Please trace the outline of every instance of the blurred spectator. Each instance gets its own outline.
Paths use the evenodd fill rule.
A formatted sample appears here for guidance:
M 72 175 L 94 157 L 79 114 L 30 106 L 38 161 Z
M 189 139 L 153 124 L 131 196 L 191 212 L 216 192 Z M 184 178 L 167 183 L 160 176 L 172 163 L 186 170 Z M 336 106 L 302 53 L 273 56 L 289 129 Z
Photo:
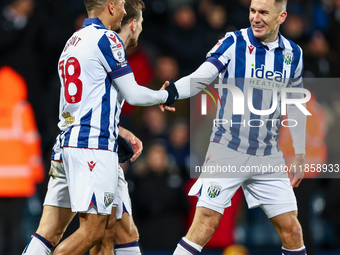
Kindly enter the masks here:
M 144 154 L 145 158 L 137 161 L 134 166 L 134 172 L 137 174 L 134 180 L 134 188 L 131 193 L 131 197 L 133 208 L 135 221 L 140 233 L 140 242 L 142 249 L 154 249 L 158 250 L 167 249 L 172 249 L 178 241 L 185 233 L 184 222 L 187 210 L 187 197 L 183 190 L 183 181 L 179 174 L 176 166 L 169 161 L 166 145 L 159 141 L 156 141 L 147 147 Z M 166 235 L 163 234 L 166 230 Z
M 162 84 L 166 81 L 173 79 L 176 81 L 179 77 L 179 65 L 177 60 L 173 56 L 167 55 L 161 55 L 156 58 L 155 64 L 155 77 L 149 87 L 155 90 L 159 89 Z M 168 120 L 173 120 L 180 116 L 189 119 L 190 105 L 190 100 L 178 100 L 174 105 L 176 112 L 170 112 L 166 111 L 165 113 Z
M 336 51 L 338 56 L 340 56 L 340 33 L 339 35 L 340 27 L 340 0 L 334 0 L 332 1 L 333 7 L 332 5 L 333 8 L 330 14 L 330 28 L 327 35 L 328 35 L 328 40 L 332 48 Z
M 304 77 L 309 78 L 322 78 L 339 77 L 340 64 L 339 59 L 335 52 L 331 50 L 327 41 L 322 32 L 316 31 L 313 35 L 306 48 L 304 51 Z
M 158 106 L 152 106 L 144 109 L 141 122 L 138 127 L 134 132 L 139 139 L 145 144 L 155 139 L 163 139 L 167 141 L 168 141 L 168 132 L 167 121 L 166 117 L 163 112 L 161 112 Z
M 44 56 L 46 47 L 44 43 L 45 39 L 43 22 L 33 15 L 35 6 L 35 0 L 11 0 L 0 12 L 0 31 L 1 35 L 0 46 L 0 67 L 4 65 L 10 66 L 20 74 L 25 80 L 27 84 L 28 94 L 28 100 L 31 104 L 37 117 L 37 122 L 40 133 L 48 128 L 45 125 L 46 120 L 45 109 L 46 98 L 42 82 L 45 76 L 45 72 L 43 72 L 45 65 L 50 66 L 48 62 L 47 56 Z
M 186 121 L 178 119 L 174 122 L 170 128 L 169 143 L 168 151 L 175 159 L 178 166 L 180 170 L 180 174 L 185 181 L 190 178 L 190 154 L 189 131 L 189 127 Z
M 154 74 L 153 73 L 153 69 L 150 62 L 148 54 L 143 46 L 132 47 L 131 47 L 126 50 L 128 60 L 134 74 L 136 80 L 139 85 L 146 86 L 148 87 L 151 82 L 152 82 Z M 123 106 L 122 111 L 120 116 L 121 126 L 122 126 L 128 129 L 132 129 L 132 115 L 134 114 L 138 107 L 129 105 L 126 101 Z M 156 89 L 159 90 L 165 81 L 161 82 L 163 83 L 159 83 Z
M 27 198 L 34 196 L 36 192 L 36 184 L 42 182 L 44 178 L 44 170 L 41 158 L 41 152 L 40 137 L 36 125 L 33 111 L 31 106 L 27 101 L 27 89 L 25 81 L 22 76 L 8 66 L 0 67 L 0 175 L 0 254 L 11 255 L 21 254 L 25 244 L 23 244 L 21 226 L 27 202 Z
M 306 26 L 305 21 L 299 16 L 295 14 L 291 14 L 293 15 L 288 15 L 286 20 L 282 25 L 282 29 L 281 31 L 284 36 L 293 41 L 302 47 L 306 44 L 307 39 L 305 34 Z
M 231 30 L 235 30 L 248 27 L 250 26 L 249 19 L 249 8 L 251 1 L 252 0 L 240 0 L 238 1 L 218 1 L 222 3 L 221 4 L 225 3 L 228 15 L 228 25 L 234 27 L 229 29 Z
M 205 32 L 205 37 L 207 41 L 207 45 L 211 48 L 216 44 L 217 40 L 223 37 L 227 31 L 227 13 L 225 7 L 221 5 L 214 5 L 210 6 L 206 11 L 205 9 L 206 29 L 205 27 L 206 34 Z
M 204 55 L 201 54 L 207 52 L 211 46 L 208 46 L 206 42 L 204 33 L 201 32 L 205 30 L 197 22 L 197 17 L 193 7 L 186 5 L 182 5 L 172 14 L 172 23 L 170 20 L 165 28 L 161 38 L 159 46 L 162 52 L 166 52 L 174 56 L 178 60 L 179 66 L 180 77 L 187 75 L 194 71 L 204 60 Z

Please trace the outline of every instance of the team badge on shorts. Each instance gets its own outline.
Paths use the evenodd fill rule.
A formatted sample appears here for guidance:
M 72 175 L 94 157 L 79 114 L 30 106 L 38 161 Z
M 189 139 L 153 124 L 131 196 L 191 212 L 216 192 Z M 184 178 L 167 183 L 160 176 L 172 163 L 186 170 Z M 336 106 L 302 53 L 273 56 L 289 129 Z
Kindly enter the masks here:
M 112 203 L 114 198 L 114 194 L 109 192 L 105 192 L 104 195 L 104 201 L 105 207 L 107 207 Z
M 285 50 L 283 51 L 284 59 L 284 63 L 288 65 L 291 65 L 293 61 L 293 53 L 290 51 Z
M 211 184 L 210 187 L 209 187 L 207 192 L 209 197 L 213 198 L 217 197 L 220 193 L 222 188 L 220 185 L 215 184 Z

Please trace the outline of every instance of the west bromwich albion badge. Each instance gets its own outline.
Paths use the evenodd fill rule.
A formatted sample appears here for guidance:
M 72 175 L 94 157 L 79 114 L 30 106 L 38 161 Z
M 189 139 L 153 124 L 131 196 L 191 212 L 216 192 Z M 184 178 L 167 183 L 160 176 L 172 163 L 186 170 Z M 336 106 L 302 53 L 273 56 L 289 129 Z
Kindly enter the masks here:
M 284 63 L 288 65 L 291 65 L 293 61 L 293 53 L 290 51 L 285 50 L 283 51 L 284 59 Z
M 107 207 L 113 202 L 114 198 L 114 194 L 109 192 L 105 192 L 104 195 L 104 201 L 105 207 Z
M 222 188 L 220 185 L 215 184 L 211 184 L 209 188 L 208 189 L 207 193 L 209 197 L 213 198 L 217 197 L 220 193 Z

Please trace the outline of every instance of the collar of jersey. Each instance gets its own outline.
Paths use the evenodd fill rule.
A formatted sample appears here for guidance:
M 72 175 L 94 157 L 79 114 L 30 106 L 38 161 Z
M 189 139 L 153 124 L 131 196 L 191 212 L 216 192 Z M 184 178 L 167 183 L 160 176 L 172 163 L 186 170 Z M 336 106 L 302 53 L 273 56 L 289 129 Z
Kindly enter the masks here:
M 264 47 L 264 46 L 259 39 L 254 36 L 253 32 L 251 27 L 250 26 L 247 30 L 247 32 L 249 39 L 250 43 L 256 47 Z M 282 36 L 280 32 L 279 31 L 278 37 L 279 41 L 278 42 L 279 47 L 283 49 L 285 49 L 285 48 L 284 44 L 282 40 Z
M 97 18 L 86 18 L 84 21 L 82 28 L 83 28 L 92 24 L 100 26 L 100 28 L 102 28 L 106 29 L 106 28 L 99 18 L 95 17 Z

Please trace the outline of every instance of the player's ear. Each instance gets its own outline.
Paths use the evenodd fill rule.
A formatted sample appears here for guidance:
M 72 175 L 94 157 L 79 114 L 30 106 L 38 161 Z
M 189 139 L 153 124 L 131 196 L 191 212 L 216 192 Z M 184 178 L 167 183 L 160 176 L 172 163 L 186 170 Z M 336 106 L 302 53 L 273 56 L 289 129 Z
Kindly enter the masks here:
M 114 11 L 115 7 L 114 2 L 110 1 L 108 4 L 108 9 L 111 15 L 114 15 Z
M 136 19 L 132 19 L 130 25 L 131 30 L 133 33 L 136 29 L 137 23 Z
M 280 15 L 279 16 L 278 24 L 280 24 L 281 25 L 285 20 L 287 16 L 287 12 L 286 11 L 282 11 Z

